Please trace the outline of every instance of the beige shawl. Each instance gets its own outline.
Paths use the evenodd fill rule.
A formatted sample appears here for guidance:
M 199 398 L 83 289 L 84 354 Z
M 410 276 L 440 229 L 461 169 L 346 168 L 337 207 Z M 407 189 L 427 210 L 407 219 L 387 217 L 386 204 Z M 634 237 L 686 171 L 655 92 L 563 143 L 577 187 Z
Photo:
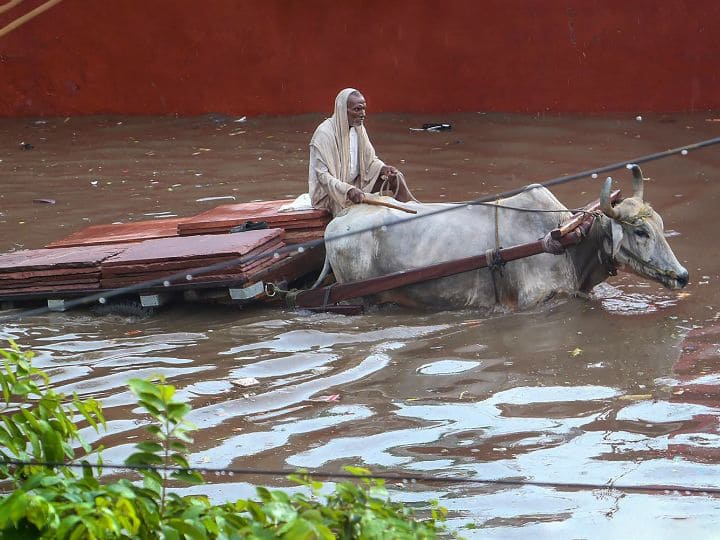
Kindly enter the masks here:
M 357 90 L 346 88 L 336 96 L 334 114 L 319 125 L 310 141 L 309 191 L 313 206 L 317 208 L 328 208 L 334 215 L 350 204 L 347 198 L 347 192 L 354 186 L 366 192 L 370 190 L 377 179 L 384 164 L 376 155 L 364 126 L 357 127 L 359 174 L 356 178 L 350 178 L 350 141 L 347 108 L 348 96 Z

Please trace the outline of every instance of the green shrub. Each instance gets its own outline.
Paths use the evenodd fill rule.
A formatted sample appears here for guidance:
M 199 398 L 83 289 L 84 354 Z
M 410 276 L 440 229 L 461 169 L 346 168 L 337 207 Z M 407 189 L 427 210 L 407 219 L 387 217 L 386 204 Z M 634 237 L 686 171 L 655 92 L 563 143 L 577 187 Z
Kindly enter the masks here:
M 290 476 L 292 480 L 306 487 L 307 494 L 256 488 L 258 499 L 214 505 L 205 496 L 180 496 L 168 489 L 169 484 L 199 484 L 205 482 L 200 474 L 190 469 L 186 458 L 192 427 L 185 419 L 191 406 L 174 400 L 175 387 L 164 383 L 134 379 L 128 382 L 140 405 L 153 421 L 146 427 L 151 439 L 135 445 L 135 451 L 124 463 L 140 471 L 142 483 L 126 480 L 100 481 L 101 447 L 94 448 L 81 438 L 75 421 L 84 419 L 98 433 L 106 427 L 100 402 L 90 399 L 81 400 L 76 394 L 69 399 L 49 388 L 47 374 L 32 366 L 33 353 L 21 351 L 13 341 L 8 349 L 0 349 L 3 361 L 0 377 L 2 396 L 0 416 L 0 480 L 6 488 L 0 496 L 0 537 L 4 539 L 50 538 L 63 540 L 132 538 L 155 539 L 257 538 L 312 539 L 410 539 L 435 538 L 445 517 L 445 509 L 433 506 L 431 517 L 421 522 L 408 508 L 389 500 L 383 481 L 369 478 L 367 469 L 347 468 L 358 477 L 358 483 L 340 482 L 329 495 L 321 495 L 322 484 L 302 474 Z M 66 464 L 86 464 L 82 467 L 70 467 Z

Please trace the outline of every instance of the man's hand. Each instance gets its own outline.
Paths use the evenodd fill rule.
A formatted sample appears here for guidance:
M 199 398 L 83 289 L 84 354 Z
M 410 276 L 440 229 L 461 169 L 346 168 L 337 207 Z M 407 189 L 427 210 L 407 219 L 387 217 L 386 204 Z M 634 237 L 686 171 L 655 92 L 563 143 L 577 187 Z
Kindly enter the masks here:
M 355 204 L 363 203 L 364 195 L 363 191 L 353 186 L 347 193 L 347 199 Z
M 399 171 L 393 166 L 386 165 L 381 168 L 380 173 L 380 179 L 385 180 L 389 178 L 396 178 Z

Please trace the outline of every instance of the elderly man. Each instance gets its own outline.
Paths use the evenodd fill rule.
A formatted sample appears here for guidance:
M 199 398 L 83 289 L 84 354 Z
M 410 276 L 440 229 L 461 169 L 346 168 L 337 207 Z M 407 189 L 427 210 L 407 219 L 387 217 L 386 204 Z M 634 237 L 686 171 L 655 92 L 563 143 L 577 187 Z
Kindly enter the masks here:
M 309 191 L 312 203 L 315 208 L 328 208 L 333 215 L 352 203 L 362 203 L 365 193 L 379 192 L 384 185 L 395 193 L 395 198 L 400 201 L 414 200 L 405 183 L 402 174 L 394 167 L 387 165 L 377 157 L 363 125 L 366 114 L 366 102 L 360 91 L 347 87 L 336 96 L 334 114 L 319 125 L 310 141 Z

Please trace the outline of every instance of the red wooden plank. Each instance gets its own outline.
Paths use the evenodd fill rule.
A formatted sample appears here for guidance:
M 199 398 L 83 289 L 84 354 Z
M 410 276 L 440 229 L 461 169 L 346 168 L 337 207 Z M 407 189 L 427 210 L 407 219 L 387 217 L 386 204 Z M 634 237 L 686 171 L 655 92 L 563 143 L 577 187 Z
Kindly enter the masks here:
M 197 268 L 235 261 L 232 267 L 244 270 L 257 261 L 261 261 L 269 259 L 265 255 L 273 253 L 285 245 L 282 241 L 276 241 L 250 251 L 242 256 L 243 262 L 238 264 L 239 258 L 236 254 L 222 257 L 215 257 L 211 256 L 200 258 L 159 261 L 150 261 L 145 263 L 114 265 L 101 265 L 101 272 L 103 278 L 133 274 L 138 275 L 154 272 L 163 272 L 167 275 L 184 270 L 191 270 Z
M 261 220 L 273 228 L 298 229 L 323 228 L 331 221 L 329 216 L 321 216 L 304 219 L 273 219 Z M 248 220 L 228 219 L 226 220 L 211 221 L 200 223 L 188 223 L 181 229 L 180 234 L 186 235 L 191 231 L 216 230 L 225 230 L 236 225 L 243 225 Z
M 265 259 L 245 267 L 234 266 L 221 269 L 200 274 L 195 273 L 196 267 L 186 269 L 187 274 L 194 276 L 187 282 L 196 281 L 206 281 L 210 278 L 217 280 L 229 279 L 228 276 L 241 276 L 233 279 L 243 279 L 246 277 L 270 267 L 274 264 L 275 259 Z M 173 272 L 169 271 L 161 271 L 107 275 L 103 275 L 101 279 L 101 285 L 105 288 L 130 284 L 138 284 L 145 281 L 165 279 L 172 275 L 182 273 L 184 269 L 179 269 Z M 173 283 L 177 283 L 181 279 L 176 278 Z
M 277 222 L 283 224 L 282 228 L 291 227 L 296 227 L 297 222 L 303 223 L 316 221 L 329 223 L 330 215 L 326 210 L 307 210 L 278 213 L 279 208 L 292 200 L 278 200 L 246 203 L 222 205 L 194 217 L 185 222 L 178 225 L 178 231 L 180 235 L 194 234 L 205 229 L 220 229 L 229 228 L 250 221 L 264 221 L 275 228 Z
M 191 218 L 171 218 L 165 219 L 152 220 L 115 224 L 91 225 L 62 239 L 49 243 L 44 247 L 51 248 L 136 242 L 144 240 L 177 236 L 177 226 Z
M 292 245 L 307 242 L 314 240 L 321 239 L 324 237 L 324 229 L 318 229 L 320 230 L 302 231 L 287 231 L 285 237 L 285 241 L 287 245 Z
M 3 289 L 1 292 L 0 297 L 7 298 L 11 295 L 26 295 L 30 293 L 36 296 L 42 297 L 44 294 L 68 291 L 79 291 L 99 289 L 100 285 L 99 280 L 93 283 L 83 284 L 72 284 L 53 286 L 49 286 L 45 285 L 39 286 L 22 287 L 14 289 Z
M 54 286 L 64 284 L 89 283 L 95 283 L 99 281 L 100 277 L 99 271 L 92 274 L 86 274 L 75 276 L 71 275 L 65 276 L 54 276 L 50 279 L 42 278 L 36 278 L 16 280 L 7 280 L 0 282 L 0 290 L 12 289 L 22 287 L 33 287 L 45 285 Z
M 117 266 L 150 262 L 170 261 L 184 259 L 199 259 L 226 255 L 239 257 L 263 248 L 268 243 L 276 243 L 284 234 L 281 229 L 266 229 L 257 231 L 249 231 L 241 233 L 220 235 L 208 235 L 188 237 L 178 237 L 149 240 L 136 244 L 131 244 L 121 253 L 103 262 L 102 267 Z
M 41 270 L 14 272 L 0 273 L 0 285 L 6 280 L 12 281 L 15 280 L 22 280 L 40 278 L 50 280 L 57 277 L 75 276 L 85 274 L 95 274 L 99 271 L 97 267 L 85 267 L 81 268 L 65 268 Z
M 50 269 L 98 266 L 103 261 L 122 252 L 129 244 L 117 244 L 110 246 L 90 246 L 18 251 L 0 255 L 0 273 L 43 270 Z

